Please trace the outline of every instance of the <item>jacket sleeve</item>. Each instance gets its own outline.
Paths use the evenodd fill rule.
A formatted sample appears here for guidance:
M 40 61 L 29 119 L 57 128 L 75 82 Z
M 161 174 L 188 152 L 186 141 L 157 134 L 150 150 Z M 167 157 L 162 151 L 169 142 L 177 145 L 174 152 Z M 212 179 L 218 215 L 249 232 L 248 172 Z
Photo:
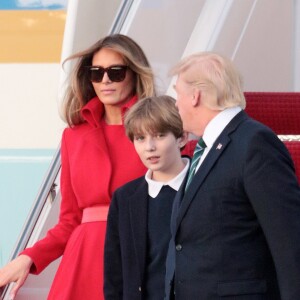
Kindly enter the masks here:
M 300 191 L 299 184 L 296 177 L 292 160 L 284 144 L 274 135 L 267 131 L 263 131 L 253 136 L 250 142 L 247 151 L 243 174 L 245 190 L 254 209 L 265 236 L 274 261 L 282 300 L 300 299 L 300 195 Z
M 104 294 L 106 300 L 116 300 L 123 299 L 123 279 L 122 264 L 121 251 L 119 231 L 119 214 L 117 196 L 117 192 L 115 192 L 112 199 L 109 210 L 107 221 L 106 237 L 105 241 L 104 254 Z
M 58 223 L 51 229 L 47 233 L 43 239 L 35 243 L 34 246 L 26 249 L 21 253 L 30 256 L 34 263 L 31 269 L 31 273 L 38 274 L 53 261 L 62 255 L 70 236 L 75 228 L 80 224 L 82 216 L 82 212 L 79 208 L 77 202 L 76 197 L 73 191 L 70 177 L 70 173 L 67 144 L 65 135 L 66 131 L 65 129 L 62 139 L 61 152 L 61 165 L 62 165 L 60 181 L 61 191 L 61 205 Z

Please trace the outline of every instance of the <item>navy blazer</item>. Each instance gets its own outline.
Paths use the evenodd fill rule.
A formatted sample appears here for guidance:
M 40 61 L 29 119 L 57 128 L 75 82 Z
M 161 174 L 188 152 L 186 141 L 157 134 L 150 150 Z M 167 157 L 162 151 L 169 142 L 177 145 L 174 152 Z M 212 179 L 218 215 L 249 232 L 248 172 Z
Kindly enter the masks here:
M 167 260 L 166 289 L 166 299 L 170 299 L 170 291 L 174 288 L 176 300 L 238 300 L 278 300 L 300 300 L 300 190 L 292 160 L 285 146 L 269 128 L 249 118 L 242 110 L 226 127 L 217 139 L 200 167 L 187 191 L 184 193 L 185 182 L 175 197 L 171 222 L 172 238 L 170 242 Z
M 147 211 L 148 185 L 143 176 L 135 180 L 126 184 L 115 191 L 110 207 L 108 216 L 105 246 L 104 253 L 104 294 L 106 300 L 143 300 L 144 278 L 144 274 L 146 266 L 147 226 Z M 123 249 L 120 254 L 120 244 Z

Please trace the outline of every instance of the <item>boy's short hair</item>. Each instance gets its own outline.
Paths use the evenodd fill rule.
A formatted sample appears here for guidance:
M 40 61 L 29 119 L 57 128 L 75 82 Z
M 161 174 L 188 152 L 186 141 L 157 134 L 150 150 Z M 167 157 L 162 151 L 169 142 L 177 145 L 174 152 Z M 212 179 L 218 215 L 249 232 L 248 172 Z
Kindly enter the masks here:
M 170 96 L 166 95 L 158 96 L 149 97 L 139 100 L 133 107 L 129 109 L 125 116 L 124 123 L 127 135 L 132 142 L 135 136 L 142 134 L 149 133 L 155 134 L 156 133 L 165 133 L 169 132 L 173 133 L 176 138 L 179 138 L 183 136 L 183 125 L 179 114 L 177 109 L 175 105 L 175 99 Z

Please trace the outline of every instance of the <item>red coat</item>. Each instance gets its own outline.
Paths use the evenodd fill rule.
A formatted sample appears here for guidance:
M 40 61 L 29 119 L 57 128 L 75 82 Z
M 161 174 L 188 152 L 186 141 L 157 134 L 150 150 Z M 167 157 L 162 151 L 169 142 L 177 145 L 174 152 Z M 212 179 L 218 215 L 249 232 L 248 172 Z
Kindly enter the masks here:
M 46 237 L 37 243 L 31 248 L 26 249 L 23 253 L 29 255 L 34 261 L 32 272 L 38 274 L 50 263 L 57 258 L 64 255 L 49 295 L 49 299 L 64 299 L 68 300 L 85 299 L 102 299 L 103 265 L 103 252 L 106 222 L 94 222 L 81 224 L 82 212 L 83 208 L 104 204 L 109 204 L 113 191 L 123 184 L 144 174 L 146 170 L 135 151 L 133 145 L 126 136 L 123 125 L 105 126 L 101 119 L 103 112 L 103 106 L 98 98 L 94 98 L 82 109 L 82 115 L 86 122 L 73 128 L 66 128 L 63 134 L 61 149 L 62 164 L 61 179 L 61 191 L 62 197 L 60 214 L 58 224 L 48 232 Z M 135 97 L 123 107 L 123 112 L 137 101 Z M 110 142 L 114 141 L 118 143 L 115 148 Z M 119 156 L 115 158 L 115 152 L 118 152 Z
M 63 257 L 51 288 L 48 299 L 61 300 L 103 299 L 103 255 L 106 226 L 106 221 L 97 222 L 81 223 L 83 208 L 109 204 L 114 190 L 125 183 L 143 175 L 146 169 L 140 160 L 132 144 L 126 136 L 123 124 L 107 126 L 102 119 L 103 111 L 103 106 L 97 97 L 89 101 L 82 111 L 82 115 L 87 122 L 74 127 L 65 129 L 62 139 L 61 150 L 62 165 L 61 178 L 61 193 L 62 197 L 60 214 L 58 223 L 53 229 L 49 230 L 45 238 L 36 243 L 33 247 L 26 249 L 21 253 L 31 257 L 34 262 L 31 272 L 37 274 L 41 272 L 47 265 L 62 255 Z M 122 109 L 123 113 L 138 100 L 134 96 Z M 183 154 L 191 154 L 196 143 L 191 143 L 185 150 Z

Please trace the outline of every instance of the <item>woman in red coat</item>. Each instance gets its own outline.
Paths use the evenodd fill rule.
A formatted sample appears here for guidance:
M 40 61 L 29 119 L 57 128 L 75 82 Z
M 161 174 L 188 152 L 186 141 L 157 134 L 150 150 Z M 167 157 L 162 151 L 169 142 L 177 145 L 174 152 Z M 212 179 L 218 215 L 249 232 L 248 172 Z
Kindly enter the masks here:
M 24 282 L 29 272 L 37 275 L 50 263 L 62 255 L 62 259 L 47 300 L 103 300 L 103 255 L 107 213 L 112 194 L 118 187 L 146 173 L 146 169 L 135 151 L 133 145 L 126 136 L 123 121 L 124 114 L 138 99 L 155 95 L 153 74 L 147 59 L 141 48 L 131 38 L 119 34 L 115 34 L 104 38 L 88 49 L 72 56 L 68 59 L 78 59 L 70 78 L 71 82 L 65 96 L 64 107 L 64 115 L 69 127 L 65 129 L 62 137 L 61 152 L 62 159 L 61 182 L 61 191 L 62 197 L 59 221 L 57 225 L 47 233 L 46 237 L 36 243 L 33 247 L 25 249 L 20 256 L 11 262 L 0 271 L 0 287 L 14 281 L 17 282 L 12 290 L 12 299 Z M 185 147 L 183 154 L 192 155 L 194 146 L 192 142 Z
M 55 300 L 74 300 L 78 299 L 103 300 L 103 252 L 107 213 L 112 194 L 117 187 L 144 174 L 146 170 L 135 151 L 133 145 L 126 136 L 123 124 L 123 114 L 140 98 L 155 95 L 153 75 L 149 64 L 141 48 L 130 38 L 119 34 L 104 37 L 89 49 L 69 57 L 78 61 L 70 78 L 71 82 L 66 94 L 64 104 L 64 115 L 69 127 L 65 129 L 62 137 L 61 152 L 62 157 L 61 186 L 62 201 L 58 224 L 47 233 L 46 237 L 36 243 L 33 247 L 25 249 L 19 256 L 0 271 L 0 287 L 14 280 L 16 283 L 12 291 L 12 299 L 24 282 L 29 272 L 37 275 L 50 263 L 62 255 L 63 257 L 51 288 L 48 299 Z

